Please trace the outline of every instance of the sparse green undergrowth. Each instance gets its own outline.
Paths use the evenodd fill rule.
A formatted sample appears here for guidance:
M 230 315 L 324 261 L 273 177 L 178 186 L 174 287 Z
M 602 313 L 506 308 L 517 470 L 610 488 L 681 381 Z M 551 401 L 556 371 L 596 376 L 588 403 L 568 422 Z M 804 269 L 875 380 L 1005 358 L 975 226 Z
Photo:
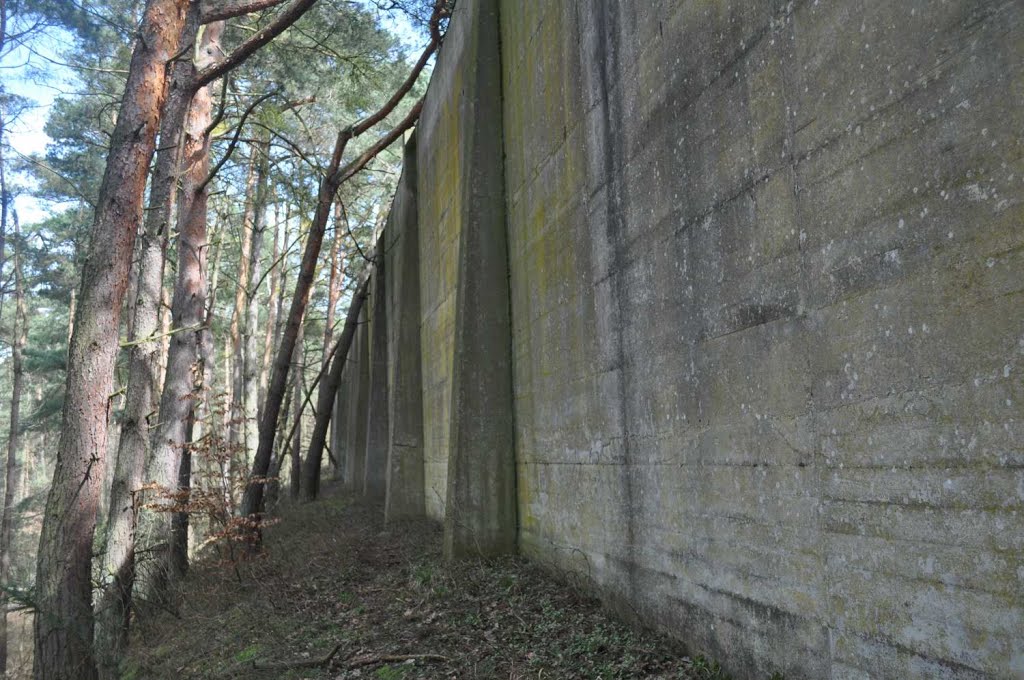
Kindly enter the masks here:
M 209 565 L 198 565 L 185 583 L 179 619 L 162 614 L 143 621 L 135 632 L 131 654 L 124 664 L 124 679 L 254 678 L 415 680 L 425 678 L 590 678 L 606 680 L 636 678 L 727 680 L 719 664 L 699 656 L 690 659 L 666 638 L 628 626 L 609 617 L 590 596 L 553 578 L 538 566 L 517 558 L 447 564 L 441 559 L 439 530 L 426 521 L 383 527 L 378 507 L 355 504 L 338 495 L 329 495 L 319 503 L 286 509 L 282 523 L 266 531 L 266 555 L 242 565 L 240 583 L 234 573 Z

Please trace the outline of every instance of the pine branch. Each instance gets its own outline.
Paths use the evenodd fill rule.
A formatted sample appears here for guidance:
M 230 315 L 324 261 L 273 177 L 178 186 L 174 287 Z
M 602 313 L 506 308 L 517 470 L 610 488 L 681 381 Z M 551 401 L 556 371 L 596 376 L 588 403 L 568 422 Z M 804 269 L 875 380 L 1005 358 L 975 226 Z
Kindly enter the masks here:
M 224 75 L 247 60 L 252 54 L 275 38 L 295 22 L 309 9 L 315 4 L 316 0 L 294 0 L 274 21 L 245 41 L 223 59 L 197 73 L 193 84 L 194 92 L 198 90 Z
M 217 6 L 212 0 L 208 0 L 202 4 L 200 24 L 206 24 L 218 21 L 226 20 L 274 7 L 280 4 L 285 0 L 252 0 L 235 4 L 229 3 Z

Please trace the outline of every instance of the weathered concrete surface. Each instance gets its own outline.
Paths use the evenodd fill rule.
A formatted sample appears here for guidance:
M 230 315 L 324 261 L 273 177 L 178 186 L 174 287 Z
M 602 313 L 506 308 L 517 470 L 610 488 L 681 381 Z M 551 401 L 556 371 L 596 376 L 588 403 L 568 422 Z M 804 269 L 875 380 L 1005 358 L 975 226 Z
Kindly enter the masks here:
M 347 401 L 346 449 L 348 453 L 345 470 L 345 488 L 364 493 L 369 375 L 369 362 L 367 342 L 367 304 L 360 310 L 359 322 L 360 326 L 355 335 L 352 353 L 345 368 L 345 373 L 349 375 L 351 392 Z
M 403 170 L 385 230 L 386 283 L 388 330 L 388 420 L 389 428 L 385 512 L 385 520 L 424 516 L 425 511 L 423 420 L 423 389 L 421 376 L 419 243 L 417 221 L 416 190 L 417 178 L 415 148 L 416 143 L 414 138 L 406 142 L 403 157 Z
M 445 553 L 448 557 L 513 553 L 516 543 L 516 518 L 508 264 L 503 168 L 496 160 L 502 157 L 501 116 L 501 82 L 497 1 L 483 0 L 461 6 L 453 17 L 455 43 L 446 43 L 447 57 L 457 59 L 462 75 L 459 95 L 460 114 L 458 132 L 461 174 L 458 212 L 462 220 L 458 257 L 453 360 L 445 522 Z
M 419 239 L 421 334 L 421 376 L 423 388 L 423 406 L 425 501 L 428 516 L 439 521 L 444 519 L 447 488 L 452 366 L 454 342 L 455 292 L 460 231 L 462 227 L 461 202 L 461 150 L 459 121 L 463 114 L 456 92 L 461 90 L 463 77 L 457 53 L 458 35 L 449 31 L 450 39 L 438 56 L 417 128 L 416 137 L 417 176 L 430 179 L 428 186 L 420 186 L 417 192 L 417 216 Z M 453 23 L 462 13 L 457 11 Z
M 1011 677 L 1024 673 L 1020 548 L 1024 539 L 1018 363 L 1021 355 L 1022 302 L 1022 5 L 1004 2 L 503 3 L 506 163 L 512 271 L 521 547 L 529 554 L 589 573 L 611 599 L 719 658 L 742 677 L 777 668 L 790 677 Z
M 800 0 L 500 2 L 502 111 L 492 111 L 486 74 L 497 39 L 482 39 L 493 2 L 460 2 L 430 85 L 417 137 L 425 503 L 429 515 L 452 522 L 464 497 L 486 494 L 486 475 L 457 482 L 463 424 L 503 415 L 514 428 L 519 548 L 528 555 L 588 575 L 609 604 L 662 628 L 746 679 L 781 671 L 789 678 L 1024 678 L 1024 401 L 1024 4 L 1005 0 Z M 499 246 L 492 214 L 504 192 L 512 326 L 484 316 L 500 307 L 471 248 Z M 498 331 L 512 344 L 512 403 L 499 414 L 507 391 L 483 369 L 483 355 L 505 372 Z M 470 201 L 499 168 L 505 178 Z M 472 312 L 464 312 L 464 289 L 477 292 Z M 481 417 L 463 418 L 468 397 Z
M 369 297 L 367 301 L 368 313 L 368 323 L 365 327 L 369 368 L 366 416 L 367 420 L 364 477 L 364 494 L 372 498 L 384 498 L 386 490 L 386 476 L 389 428 L 388 421 L 388 329 L 386 284 L 387 270 L 383 255 L 385 243 L 383 234 L 375 247 L 376 269 L 371 277 Z
M 498 48 L 497 2 L 489 0 L 457 6 L 427 94 L 417 134 L 418 177 L 430 177 L 429 191 L 418 193 L 421 280 L 423 413 L 427 513 L 445 521 L 447 554 L 508 552 L 515 546 L 514 457 L 507 260 L 503 183 L 501 128 L 500 56 Z

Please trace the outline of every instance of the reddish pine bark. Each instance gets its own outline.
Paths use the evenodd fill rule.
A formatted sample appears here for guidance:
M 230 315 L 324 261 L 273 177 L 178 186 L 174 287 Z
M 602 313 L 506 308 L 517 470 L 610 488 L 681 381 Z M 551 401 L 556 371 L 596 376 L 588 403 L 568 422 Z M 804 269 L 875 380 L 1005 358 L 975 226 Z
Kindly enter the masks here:
M 65 402 L 56 466 L 43 520 L 37 566 L 36 591 L 37 614 L 34 618 L 34 675 L 39 680 L 91 680 L 98 675 L 92 649 L 93 627 L 91 568 L 92 546 L 107 444 L 114 363 L 117 354 L 120 316 L 126 289 L 137 224 L 141 221 L 143 196 L 166 90 L 166 63 L 177 51 L 188 2 L 184 0 L 150 0 L 147 4 L 134 51 L 99 194 L 69 352 Z

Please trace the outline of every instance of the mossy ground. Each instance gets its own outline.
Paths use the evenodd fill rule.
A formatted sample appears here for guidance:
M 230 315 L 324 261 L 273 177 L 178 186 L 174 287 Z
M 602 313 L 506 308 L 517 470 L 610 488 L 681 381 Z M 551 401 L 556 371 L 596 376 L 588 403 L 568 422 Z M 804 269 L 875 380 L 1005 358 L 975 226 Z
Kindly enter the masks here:
M 286 508 L 281 522 L 265 531 L 266 554 L 234 569 L 209 563 L 197 565 L 184 585 L 185 596 L 177 612 L 152 615 L 138 625 L 124 667 L 125 679 L 198 678 L 374 678 L 384 680 L 432 678 L 723 678 L 714 664 L 686 657 L 670 640 L 617 622 L 601 610 L 598 602 L 535 565 L 517 558 L 445 564 L 440 555 L 441 536 L 435 524 L 409 521 L 383 527 L 381 509 L 330 491 L 320 503 Z M 430 659 L 382 660 L 406 655 L 433 655 Z M 329 662 L 316 663 L 337 647 L 337 652 Z

